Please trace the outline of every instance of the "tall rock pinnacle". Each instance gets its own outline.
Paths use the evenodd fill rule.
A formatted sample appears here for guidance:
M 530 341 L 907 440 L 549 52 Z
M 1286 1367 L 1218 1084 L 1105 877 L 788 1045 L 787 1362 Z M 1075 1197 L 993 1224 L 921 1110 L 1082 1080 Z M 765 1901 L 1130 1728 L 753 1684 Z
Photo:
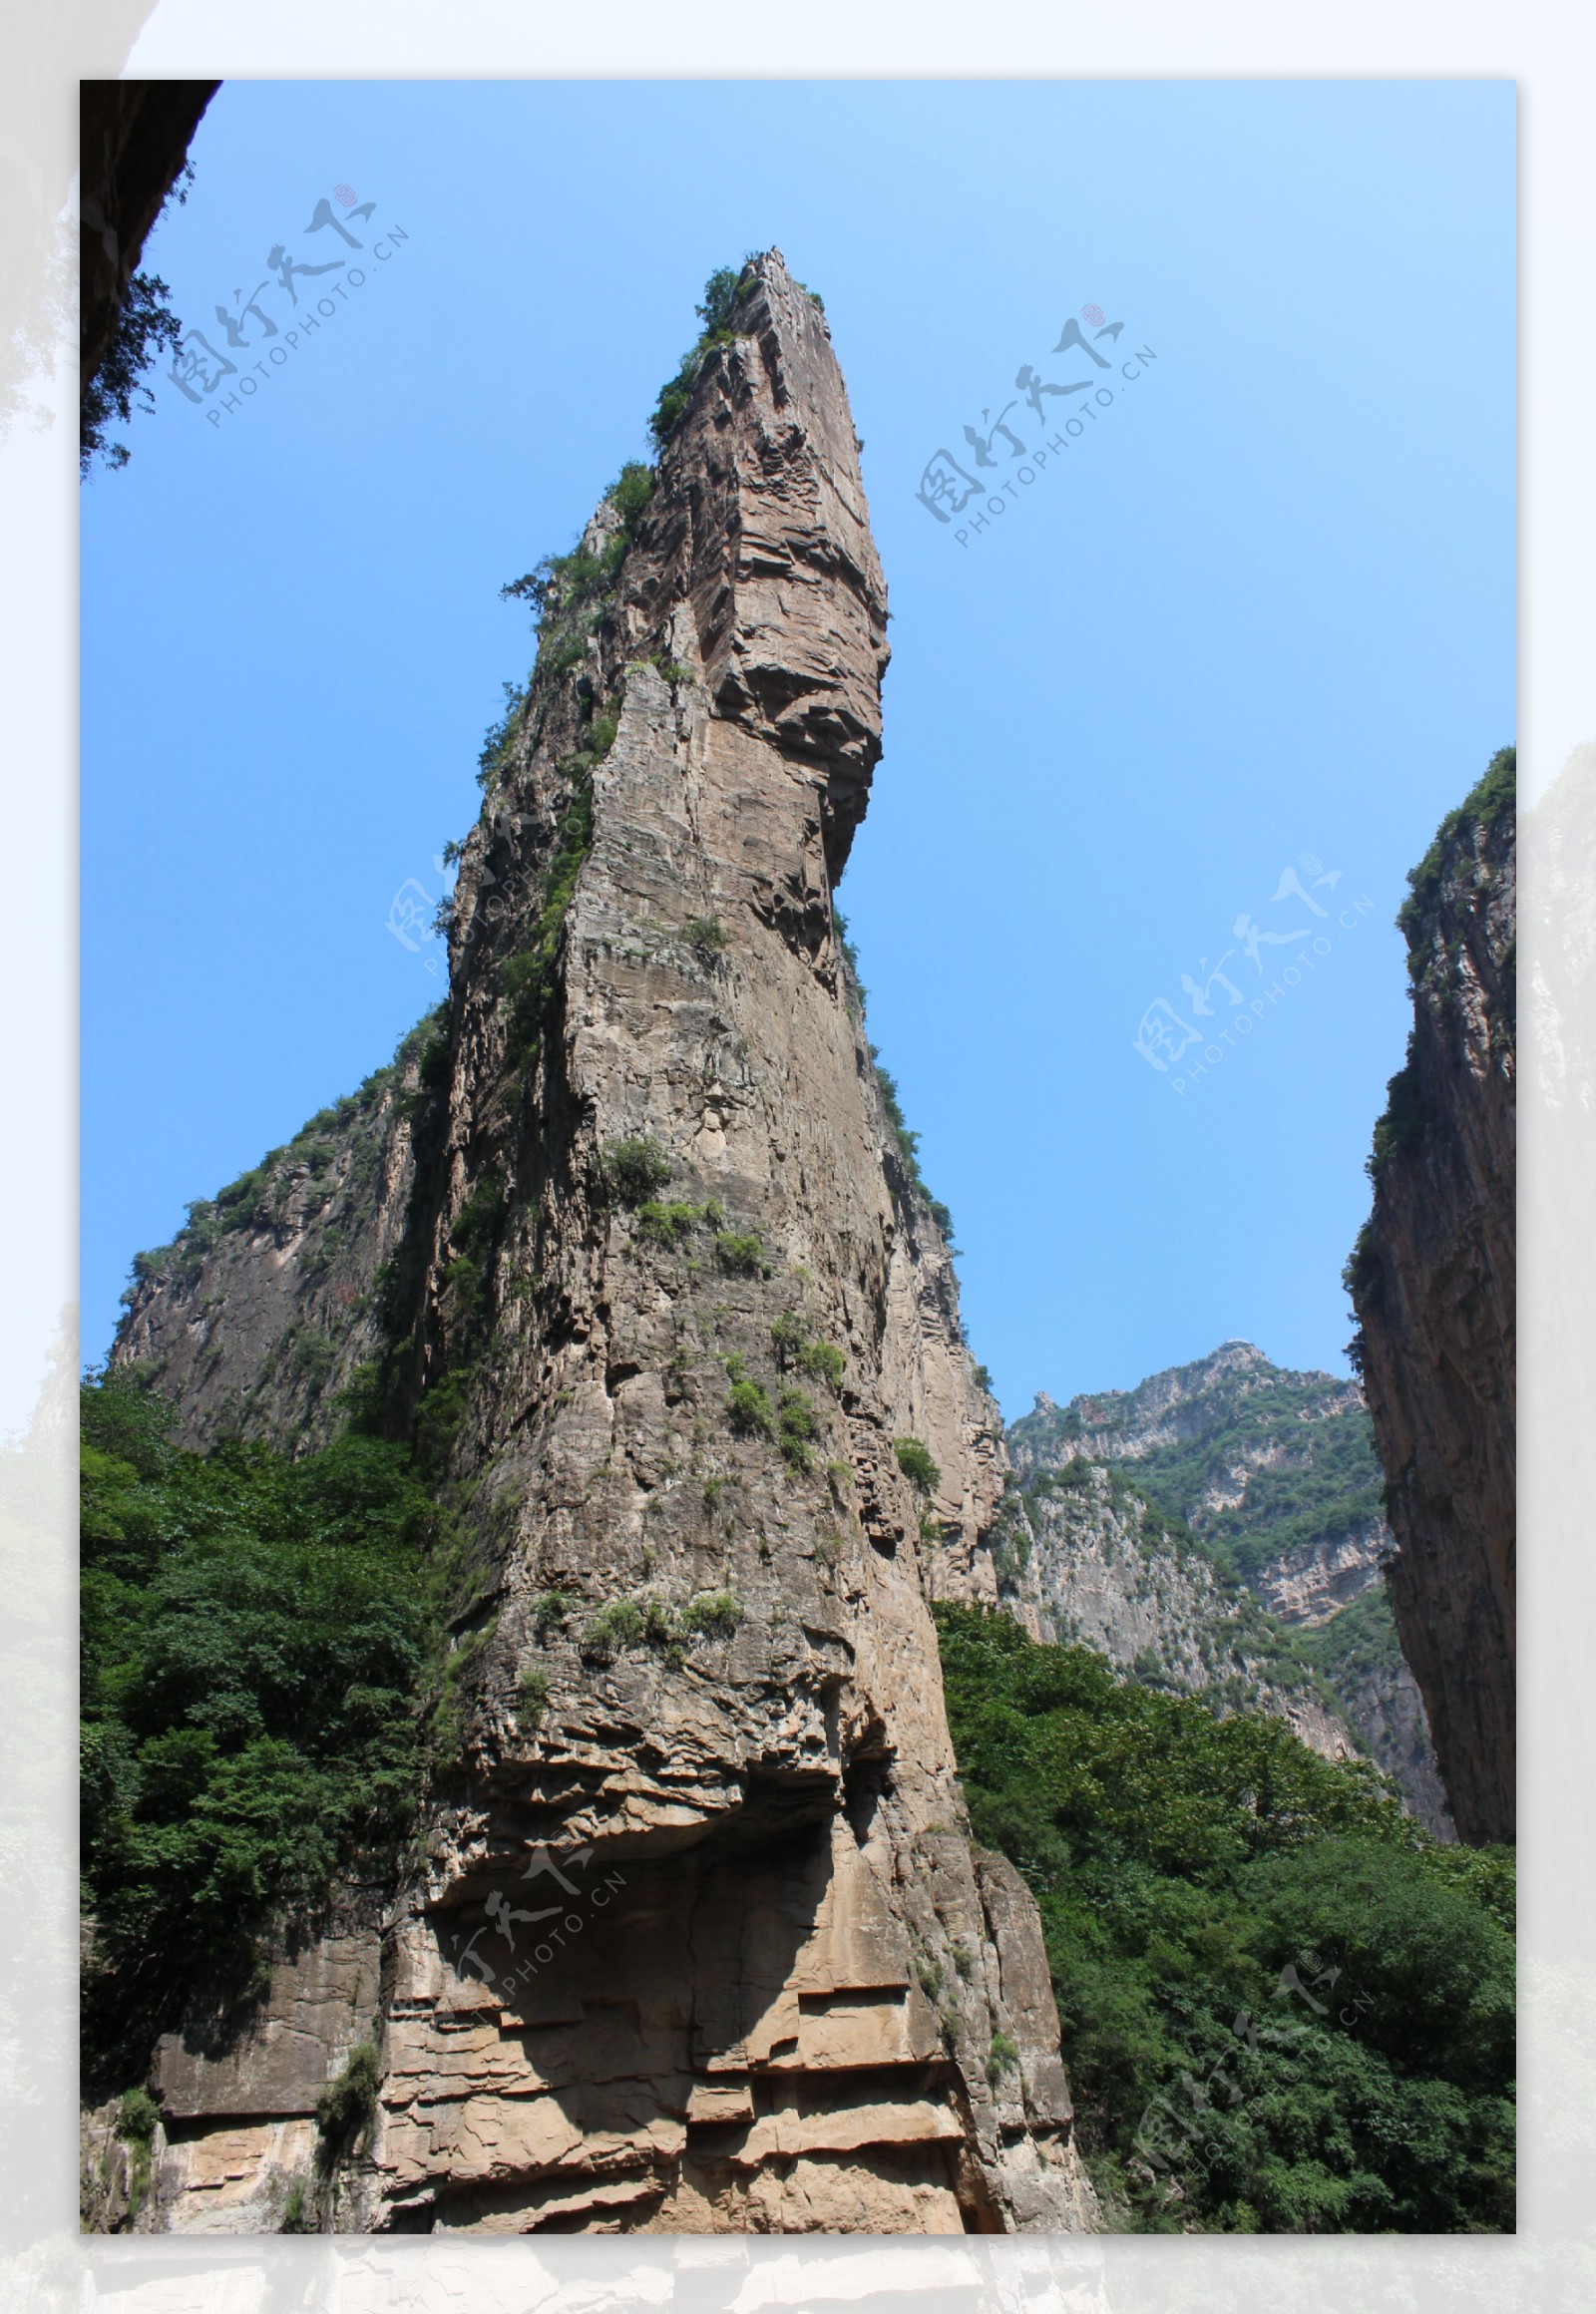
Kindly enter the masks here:
M 229 1421 L 282 1440 L 317 1434 L 340 1378 L 380 1363 L 391 1418 L 423 1439 L 455 1507 L 446 1749 L 417 1858 L 381 1924 L 378 2121 L 347 2222 L 377 2229 L 948 2232 L 1089 2226 L 1036 1908 L 1012 1866 L 973 1848 L 945 1719 L 930 1602 L 932 1556 L 969 1555 L 994 1514 L 1001 1438 L 963 1342 L 948 1252 L 883 1105 L 831 903 L 878 760 L 886 609 L 845 391 L 820 309 L 773 251 L 751 262 L 662 452 L 651 490 L 632 469 L 545 577 L 539 670 L 499 749 L 454 893 L 448 1025 L 328 1131 L 322 1177 L 365 1184 L 314 1202 L 290 1163 L 244 1230 L 211 1228 L 139 1288 L 120 1349 L 161 1364 L 196 1441 Z M 169 2046 L 160 2072 L 167 2114 L 219 2118 L 310 2109 L 261 2100 L 247 2051 L 210 2067 Z M 171 2223 L 202 2200 L 203 2130 Z M 308 1361 L 282 1350 L 310 1329 L 329 1347 Z
M 1515 1065 L 1514 957 L 1516 925 L 1514 755 L 1505 749 L 1461 808 L 1444 822 L 1398 919 L 1408 944 L 1415 1018 L 1404 1069 L 1392 1081 L 1390 1105 L 1375 1134 L 1375 1204 L 1346 1273 L 1358 1317 L 1365 1387 L 1388 1483 L 1388 1512 L 1397 1545 L 1389 1584 L 1402 1649 L 1422 1692 L 1451 1812 L 1465 1841 L 1506 1841 L 1515 1837 Z

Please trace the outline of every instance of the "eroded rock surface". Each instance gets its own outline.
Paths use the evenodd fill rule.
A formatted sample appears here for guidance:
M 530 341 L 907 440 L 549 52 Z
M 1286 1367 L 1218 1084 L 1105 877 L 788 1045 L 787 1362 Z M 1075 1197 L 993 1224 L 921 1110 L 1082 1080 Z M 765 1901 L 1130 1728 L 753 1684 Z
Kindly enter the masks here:
M 1512 751 L 1506 751 L 1438 835 L 1398 919 L 1407 942 L 1415 1013 L 1407 1057 L 1375 1138 L 1375 1204 L 1347 1273 L 1359 1319 L 1365 1383 L 1388 1483 L 1388 1507 L 1397 1546 L 1389 1581 L 1403 1649 L 1424 1697 L 1442 1775 L 1461 1837 L 1476 1841 L 1512 1839 L 1515 1827 L 1515 820 Z
M 305 1434 L 309 1397 L 249 1382 L 262 1344 L 307 1325 L 331 1344 L 326 1373 L 351 1371 L 386 1328 L 384 1358 L 452 1475 L 461 1529 L 452 1675 L 459 1754 L 430 1811 L 423 1863 L 393 1900 L 383 1940 L 379 2106 L 337 2222 L 384 2229 L 961 2232 L 1089 2225 L 1035 1905 L 1009 1867 L 973 1849 L 944 1716 L 927 1563 L 933 1534 L 973 1561 L 1002 1484 L 1001 1433 L 962 1339 L 948 1254 L 886 1116 L 830 905 L 878 758 L 886 609 L 844 391 L 822 315 L 772 252 L 747 280 L 730 341 L 711 349 L 632 529 L 606 500 L 582 544 L 613 576 L 586 610 L 571 568 L 552 585 L 539 672 L 460 862 L 447 1018 L 367 1104 L 367 1222 L 326 1249 L 339 1191 L 281 1225 L 278 1189 L 255 1230 L 155 1265 L 120 1342 L 183 1391 L 197 1441 L 224 1418 L 288 1443 Z M 263 2033 L 244 2048 L 163 2059 L 170 2109 L 198 2116 L 173 2216 L 281 2166 L 289 2057 Z M 898 1439 L 925 1441 L 941 1474 L 929 1497 L 899 1467 Z M 360 1313 L 331 1333 L 314 1299 L 347 1285 Z

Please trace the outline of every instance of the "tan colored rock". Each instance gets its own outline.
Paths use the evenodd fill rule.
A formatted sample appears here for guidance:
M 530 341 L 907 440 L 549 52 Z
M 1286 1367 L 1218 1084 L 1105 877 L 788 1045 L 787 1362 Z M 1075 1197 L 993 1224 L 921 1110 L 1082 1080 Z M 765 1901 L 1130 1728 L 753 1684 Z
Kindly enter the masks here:
M 378 2013 L 380 1939 L 375 1927 L 350 1927 L 313 1936 L 275 1961 L 265 1999 L 241 2019 L 227 2013 L 192 2016 L 182 2032 L 166 2035 L 157 2045 L 152 2087 L 168 2120 L 247 2113 L 255 2116 L 308 2114 L 353 2047 L 370 2036 Z
M 465 847 L 454 901 L 446 1082 L 406 1128 L 428 1162 L 407 1203 L 406 1274 L 420 1281 L 412 1331 L 394 1353 L 412 1388 L 468 1377 L 453 1457 L 476 1650 L 460 1683 L 465 1732 L 384 1939 L 383 2086 L 357 2222 L 467 2230 L 947 2231 L 1089 2226 L 1092 2207 L 1074 2166 L 1035 1906 L 998 1876 L 1001 1952 L 985 1908 L 944 1713 L 921 1499 L 896 1464 L 894 1438 L 925 1436 L 944 1473 L 935 1510 L 975 1542 L 996 1498 L 1001 1438 L 961 1337 L 952 1265 L 886 1116 L 831 904 L 878 757 L 886 611 L 845 395 L 823 318 L 773 251 L 754 267 L 731 341 L 708 357 L 603 610 L 563 669 L 542 676 Z M 591 842 L 552 951 L 547 1001 L 529 1024 L 506 974 L 542 939 L 550 855 L 591 782 Z M 666 1198 L 694 1209 L 674 1243 L 611 1192 L 611 1150 L 644 1137 L 667 1156 Z M 504 1215 L 469 1311 L 452 1283 L 459 1215 L 489 1185 Z M 798 1450 L 732 1415 L 731 1373 L 808 1400 Z M 994 2035 L 1022 2033 L 1031 2090 L 1000 2109 L 986 2078 Z M 611 1606 L 647 1599 L 674 1641 L 600 1643 L 593 1626 Z M 797 1362 L 792 1330 L 843 1354 L 841 1387 Z M 735 1629 L 687 1629 L 689 1603 L 729 1592 Z M 166 1340 L 181 1314 L 174 1294 L 140 1310 L 140 1340 Z M 578 1602 L 562 1628 L 534 1612 L 555 1591 Z M 548 1705 L 526 1714 L 519 1682 L 535 1670 Z M 619 519 L 606 502 L 587 534 L 598 551 Z
M 963 2141 L 961 2121 L 948 2108 L 914 2100 L 895 2105 L 840 2107 L 809 2115 L 780 2111 L 757 2121 L 730 2157 L 738 2166 L 755 2167 L 773 2159 L 785 2159 L 825 2152 L 850 2151 L 881 2144 Z
M 158 2204 L 163 2228 L 174 2232 L 239 2234 L 279 2230 L 284 2209 L 296 2184 L 305 2193 L 312 2189 L 316 2130 L 310 2121 L 278 2119 L 218 2125 L 169 2144 L 161 2162 L 158 2181 Z

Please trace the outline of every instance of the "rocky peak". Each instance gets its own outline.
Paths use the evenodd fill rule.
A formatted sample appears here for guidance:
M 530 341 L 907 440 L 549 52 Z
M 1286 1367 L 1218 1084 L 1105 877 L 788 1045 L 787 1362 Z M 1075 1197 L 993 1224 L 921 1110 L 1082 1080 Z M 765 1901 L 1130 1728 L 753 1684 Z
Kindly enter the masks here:
M 1061 1409 L 1040 1392 L 1032 1415 L 1012 1425 L 1008 1438 L 1018 1469 L 1039 1466 L 1078 1452 L 1113 1462 L 1254 1432 L 1272 1441 L 1270 1452 L 1297 1453 L 1303 1446 L 1292 1425 L 1315 1423 L 1362 1407 L 1359 1383 L 1323 1373 L 1301 1374 L 1277 1367 L 1251 1343 L 1232 1339 L 1204 1357 L 1150 1375 L 1132 1389 L 1079 1393 Z M 1245 1455 L 1220 1484 L 1243 1483 L 1249 1457 Z M 1200 1508 L 1195 1496 L 1179 1513 L 1187 1517 Z
M 815 781 L 830 881 L 841 877 L 881 750 L 880 686 L 888 661 L 885 584 L 870 529 L 851 414 L 823 312 L 773 249 L 747 267 L 724 343 L 710 347 L 687 408 L 661 457 L 657 495 L 628 559 L 622 592 L 623 633 L 631 646 L 670 628 L 674 646 L 699 669 L 716 716 L 770 743 Z
M 1263 1709 L 1288 1719 L 1308 1742 L 1330 1754 L 1363 1749 L 1396 1778 L 1409 1805 L 1441 1837 L 1452 1836 L 1418 1692 L 1398 1652 L 1384 1577 L 1393 1546 L 1370 1418 L 1357 1381 L 1276 1367 L 1254 1345 L 1233 1339 L 1205 1357 L 1148 1377 L 1130 1391 L 1081 1393 L 1060 1410 L 1049 1400 L 1009 1427 L 1006 1438 L 1020 1490 L 1008 1500 L 992 1548 L 999 1594 L 1036 1637 L 1079 1637 L 1136 1676 L 1207 1696 L 1222 1708 Z
M 1000 1489 L 1001 1437 L 963 1341 L 948 1250 L 886 1112 L 830 903 L 879 755 L 885 607 L 844 390 L 820 310 L 773 251 L 745 268 L 727 327 L 712 334 L 652 478 L 628 468 L 576 549 L 524 582 L 542 608 L 538 668 L 487 761 L 484 813 L 464 847 L 452 914 L 450 1003 L 407 1063 L 366 1235 L 400 1210 L 399 1243 L 360 1251 L 386 1408 L 439 1470 L 453 1538 L 444 1751 L 420 1857 L 382 1927 L 381 2077 L 372 2156 L 345 2224 L 476 2230 L 1063 2230 L 1089 2223 L 1035 1907 L 1012 1868 L 973 1850 L 946 1724 L 930 1606 L 935 1552 L 974 1556 Z M 181 1347 L 199 1291 L 224 1360 L 230 1307 L 254 1291 L 303 1311 L 317 1248 L 306 1231 L 285 1249 L 253 1236 L 206 1285 L 150 1279 L 124 1343 L 206 1390 Z M 196 2116 L 263 2114 L 249 2060 L 229 2058 L 224 2076 L 167 2065 Z M 215 2149 L 191 2134 L 168 2182 L 172 2224 L 200 2223 Z M 554 1878 L 571 1909 L 559 1950 L 542 1928 Z M 243 2163 L 267 2206 L 270 2133 Z M 244 1392 L 238 1402 L 263 1432 L 286 1410 Z M 331 1335 L 333 1374 L 366 1344 Z
M 1515 1823 L 1515 756 L 1504 749 L 1463 805 L 1442 824 L 1397 919 L 1407 943 L 1414 1017 L 1405 1064 L 1392 1082 L 1370 1162 L 1375 1202 L 1346 1272 L 1360 1327 L 1356 1346 L 1387 1480 L 1387 1507 L 1397 1545 L 1390 1580 L 1401 1645 L 1426 1700 L 1442 1774 L 1461 1836 L 1473 1840 L 1511 1840 Z

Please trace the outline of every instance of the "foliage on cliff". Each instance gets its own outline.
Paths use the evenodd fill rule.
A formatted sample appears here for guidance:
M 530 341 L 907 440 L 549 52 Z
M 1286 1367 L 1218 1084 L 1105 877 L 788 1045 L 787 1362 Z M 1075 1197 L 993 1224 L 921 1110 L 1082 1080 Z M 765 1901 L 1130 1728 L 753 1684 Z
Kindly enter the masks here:
M 719 268 L 706 279 L 703 300 L 694 309 L 703 326 L 693 346 L 684 354 L 675 373 L 660 390 L 649 424 L 650 438 L 657 452 L 663 450 L 687 405 L 694 384 L 708 354 L 718 346 L 731 342 L 735 333 L 730 325 L 742 292 L 752 283 L 752 255 L 738 269 Z
M 1002 1615 L 948 1605 L 937 1608 L 950 1722 L 978 1836 L 1014 1860 L 1040 1899 L 1081 2140 L 1108 2203 L 1134 2231 L 1500 2231 L 1513 2226 L 1513 2018 L 1512 1863 L 1509 1851 L 1442 1848 L 1404 1817 L 1367 1764 L 1323 1761 L 1277 1721 L 1242 1715 L 1220 1722 L 1199 1705 L 1116 1684 L 1106 1660 L 1085 1649 L 1038 1647 Z
M 1280 1368 L 1249 1350 L 1249 1363 L 1203 1381 L 1200 1364 L 1177 1370 L 1177 1378 L 1200 1377 L 1182 1401 L 1175 1439 L 1147 1447 L 1137 1434 L 1154 1421 L 1149 1393 L 1169 1376 L 1153 1376 L 1136 1391 L 1102 1392 L 1022 1416 L 1007 1430 L 1010 1445 L 1042 1462 L 1065 1463 L 1090 1431 L 1092 1456 L 1113 1462 L 1154 1511 L 1190 1536 L 1227 1574 L 1248 1582 L 1268 1562 L 1312 1542 L 1337 1538 L 1383 1516 L 1383 1480 L 1369 1416 L 1363 1405 L 1343 1401 L 1348 1386 L 1328 1375 Z M 1123 1456 L 1115 1451 L 1114 1437 L 1122 1431 L 1128 1442 Z
M 296 1462 L 261 1445 L 232 1442 L 200 1456 L 167 1442 L 172 1413 L 135 1367 L 95 1377 L 82 1391 L 82 1833 L 86 1907 L 96 1917 L 111 2012 L 121 2029 L 164 2013 L 196 1983 L 238 1984 L 260 1933 L 282 1911 L 319 1905 L 338 1879 L 370 1878 L 389 1864 L 412 1819 L 422 1762 L 416 1698 L 426 1664 L 434 1506 L 397 1447 L 355 1434 Z
M 1442 991 L 1455 961 L 1455 931 L 1450 942 L 1436 925 L 1444 879 L 1466 854 L 1474 854 L 1499 819 L 1516 811 L 1516 747 L 1499 749 L 1463 803 L 1445 816 L 1419 864 L 1408 875 L 1409 891 L 1395 920 L 1406 943 L 1408 979 L 1416 991 L 1431 982 L 1431 992 Z M 1388 1081 L 1386 1109 L 1376 1123 L 1366 1170 L 1377 1189 L 1394 1155 L 1420 1146 L 1434 1117 L 1421 1077 L 1413 1031 L 1409 1032 L 1402 1067 Z M 1373 1217 L 1362 1226 L 1342 1279 L 1356 1312 L 1378 1301 L 1382 1292 L 1382 1269 Z M 1356 1369 L 1362 1372 L 1364 1353 L 1362 1318 L 1347 1352 Z M 1505 987 L 1510 1003 L 1512 982 L 1509 965 Z
M 441 1036 L 445 1008 L 438 1006 L 400 1039 L 391 1062 L 371 1072 L 355 1091 L 318 1110 L 286 1143 L 277 1147 L 210 1198 L 191 1201 L 185 1226 L 170 1244 L 133 1255 L 131 1283 L 122 1298 L 125 1307 L 134 1306 L 141 1289 L 153 1282 L 189 1286 L 199 1278 L 206 1255 L 229 1233 L 244 1235 L 280 1226 L 289 1199 L 298 1191 L 306 1215 L 333 1218 L 338 1200 L 357 1208 L 368 1197 L 381 1165 L 384 1113 L 401 1091 L 408 1072 Z
M 1409 975 L 1417 979 L 1424 966 L 1425 924 L 1439 897 L 1448 859 L 1460 835 L 1472 844 L 1477 836 L 1489 830 L 1501 815 L 1516 810 L 1516 747 L 1497 749 L 1481 778 L 1461 804 L 1445 817 L 1420 863 L 1408 875 L 1409 892 L 1396 919 L 1409 947 Z

